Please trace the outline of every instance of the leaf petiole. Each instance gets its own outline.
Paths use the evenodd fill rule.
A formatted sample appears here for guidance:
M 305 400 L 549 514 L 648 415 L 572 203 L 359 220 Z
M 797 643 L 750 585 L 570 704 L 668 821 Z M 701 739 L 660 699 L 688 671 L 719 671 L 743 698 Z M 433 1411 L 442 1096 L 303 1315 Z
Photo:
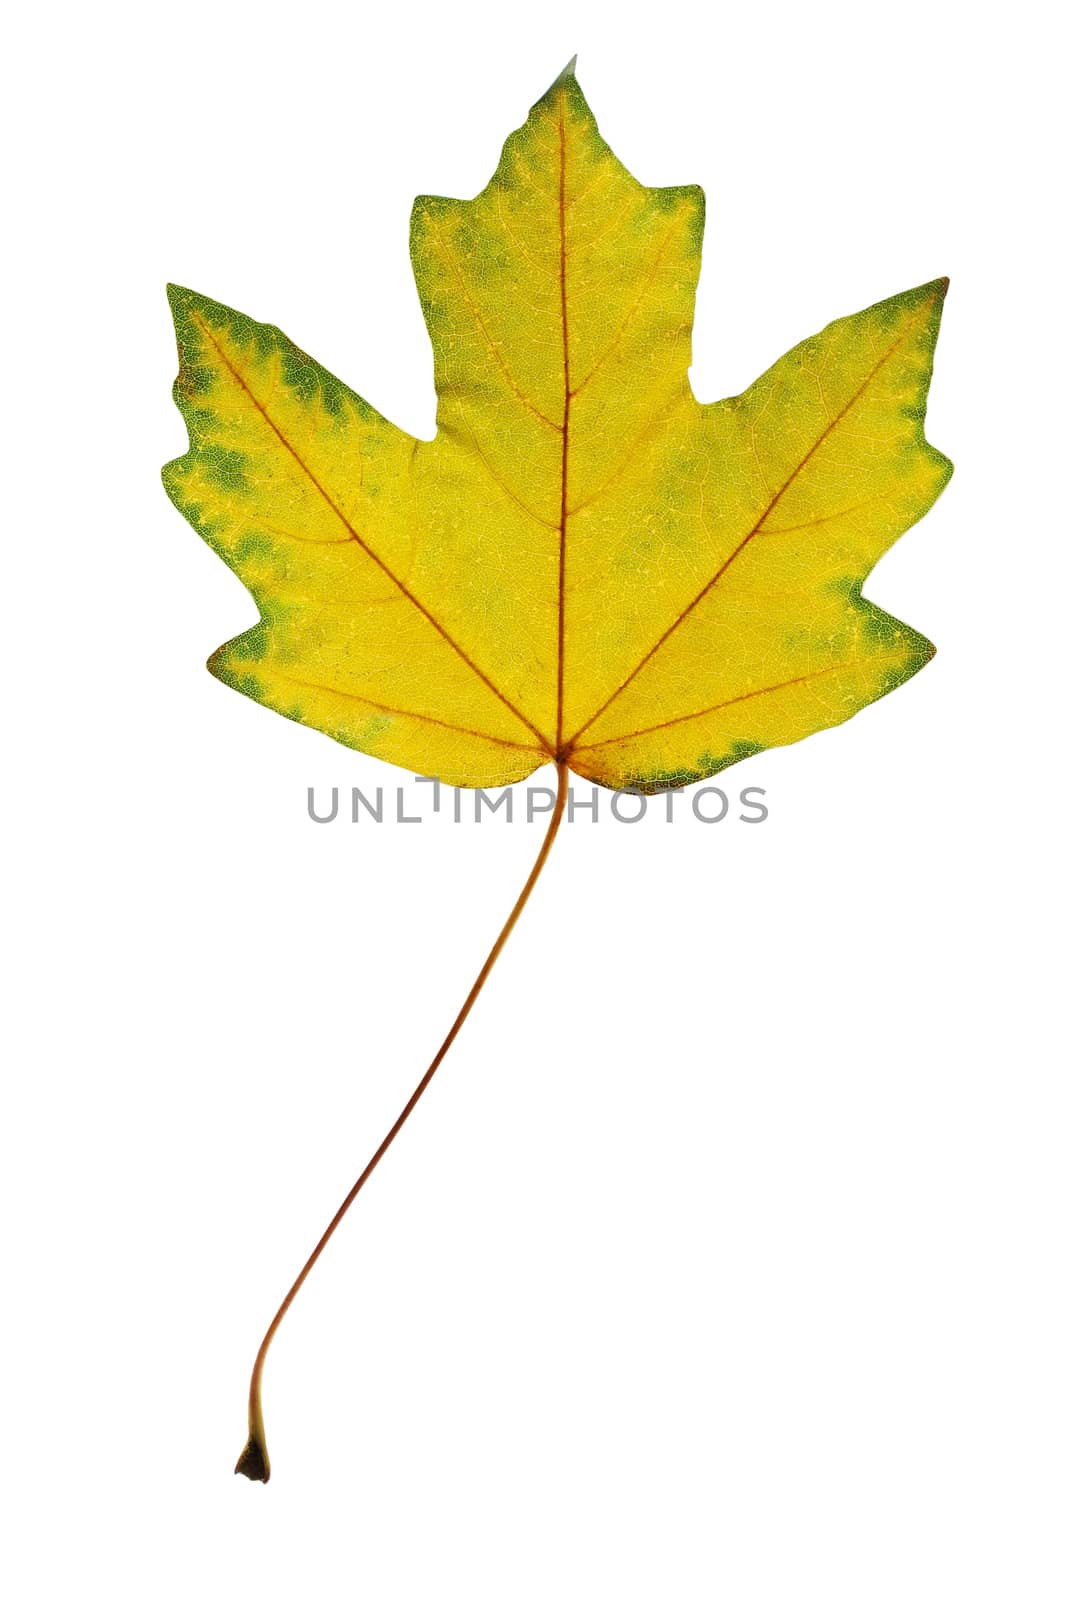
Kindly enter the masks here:
M 281 1303 L 259 1347 L 251 1375 L 248 1411 L 250 1436 L 235 1466 L 235 1472 L 255 1481 L 268 1482 L 271 1472 L 262 1411 L 262 1376 L 267 1353 L 282 1320 L 347 1211 L 416 1106 L 458 1034 L 529 899 L 552 848 L 566 809 L 570 773 L 565 761 L 557 760 L 557 795 L 555 805 L 535 863 L 511 911 L 439 1049 L 399 1115 L 342 1202 Z

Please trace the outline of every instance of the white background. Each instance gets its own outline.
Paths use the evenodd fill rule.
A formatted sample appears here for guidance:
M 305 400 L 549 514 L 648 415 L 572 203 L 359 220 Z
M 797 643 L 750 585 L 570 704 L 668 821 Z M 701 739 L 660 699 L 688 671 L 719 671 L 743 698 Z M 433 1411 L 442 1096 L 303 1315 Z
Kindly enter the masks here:
M 1067 1589 L 1063 1083 L 1053 858 L 1062 824 L 1062 358 L 1050 10 L 922 4 L 615 5 L 207 4 L 38 8 L 10 37 L 5 355 L 5 695 L 13 1036 L 4 1086 L 3 1571 L 12 1596 L 224 1597 L 696 1600 L 1061 1600 Z M 564 834 L 526 917 L 439 1079 L 326 1255 L 274 1346 L 265 1388 L 275 1478 L 266 1489 L 234 1478 L 250 1359 L 277 1299 L 435 1048 L 534 856 L 540 825 L 314 826 L 304 812 L 307 785 L 394 789 L 401 775 L 233 695 L 202 670 L 208 653 L 254 620 L 252 600 L 164 499 L 158 467 L 184 448 L 164 281 L 174 279 L 275 322 L 409 431 L 432 433 L 431 359 L 407 262 L 407 216 L 417 191 L 472 196 L 491 174 L 501 142 L 572 54 L 606 139 L 646 184 L 702 182 L 710 202 L 692 381 L 702 400 L 738 391 L 794 342 L 838 316 L 946 272 L 952 276 L 927 428 L 958 470 L 942 501 L 882 562 L 867 592 L 936 641 L 938 659 L 912 682 L 841 728 L 731 770 L 721 786 L 767 789 L 767 824 L 577 824 Z

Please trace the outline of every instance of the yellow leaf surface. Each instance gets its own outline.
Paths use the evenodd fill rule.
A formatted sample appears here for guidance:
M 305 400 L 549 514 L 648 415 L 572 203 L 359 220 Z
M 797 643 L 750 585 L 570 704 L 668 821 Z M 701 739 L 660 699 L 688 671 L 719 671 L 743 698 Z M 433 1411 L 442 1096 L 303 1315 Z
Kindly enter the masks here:
M 276 330 L 185 289 L 170 290 L 182 363 L 175 394 L 189 427 L 190 451 L 164 470 L 171 498 L 253 592 L 262 620 L 211 657 L 214 674 L 269 707 L 372 755 L 453 784 L 491 786 L 520 779 L 552 760 L 609 787 L 653 789 L 690 783 L 766 746 L 785 744 L 842 721 L 910 676 L 934 654 L 929 642 L 867 601 L 861 586 L 878 557 L 934 502 L 952 468 L 925 440 L 922 417 L 946 281 L 932 282 L 838 321 L 790 351 L 741 396 L 701 406 L 687 379 L 705 205 L 699 187 L 646 189 L 606 146 L 574 77 L 568 70 L 506 142 L 496 174 L 473 201 L 420 196 L 412 216 L 412 260 L 435 357 L 439 432 L 427 443 L 396 428 Z

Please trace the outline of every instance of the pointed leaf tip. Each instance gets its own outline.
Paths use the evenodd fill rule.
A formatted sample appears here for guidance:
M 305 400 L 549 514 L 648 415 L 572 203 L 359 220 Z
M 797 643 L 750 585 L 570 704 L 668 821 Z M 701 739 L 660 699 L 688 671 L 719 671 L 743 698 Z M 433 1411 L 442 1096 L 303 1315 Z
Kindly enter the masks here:
M 270 1477 L 270 1463 L 264 1444 L 250 1436 L 234 1468 L 235 1475 L 243 1475 L 251 1480 L 266 1483 Z
M 577 57 L 575 53 L 550 86 L 549 92 L 562 85 L 566 82 L 575 78 L 575 72 Z

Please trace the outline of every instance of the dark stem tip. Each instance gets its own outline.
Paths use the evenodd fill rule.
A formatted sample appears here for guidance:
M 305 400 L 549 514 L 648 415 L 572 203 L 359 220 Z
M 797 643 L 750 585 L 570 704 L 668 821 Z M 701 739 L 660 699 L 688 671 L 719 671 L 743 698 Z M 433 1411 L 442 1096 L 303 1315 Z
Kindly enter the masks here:
M 235 1466 L 235 1475 L 243 1475 L 253 1481 L 266 1483 L 270 1477 L 270 1464 L 265 1444 L 254 1437 L 250 1436 Z

